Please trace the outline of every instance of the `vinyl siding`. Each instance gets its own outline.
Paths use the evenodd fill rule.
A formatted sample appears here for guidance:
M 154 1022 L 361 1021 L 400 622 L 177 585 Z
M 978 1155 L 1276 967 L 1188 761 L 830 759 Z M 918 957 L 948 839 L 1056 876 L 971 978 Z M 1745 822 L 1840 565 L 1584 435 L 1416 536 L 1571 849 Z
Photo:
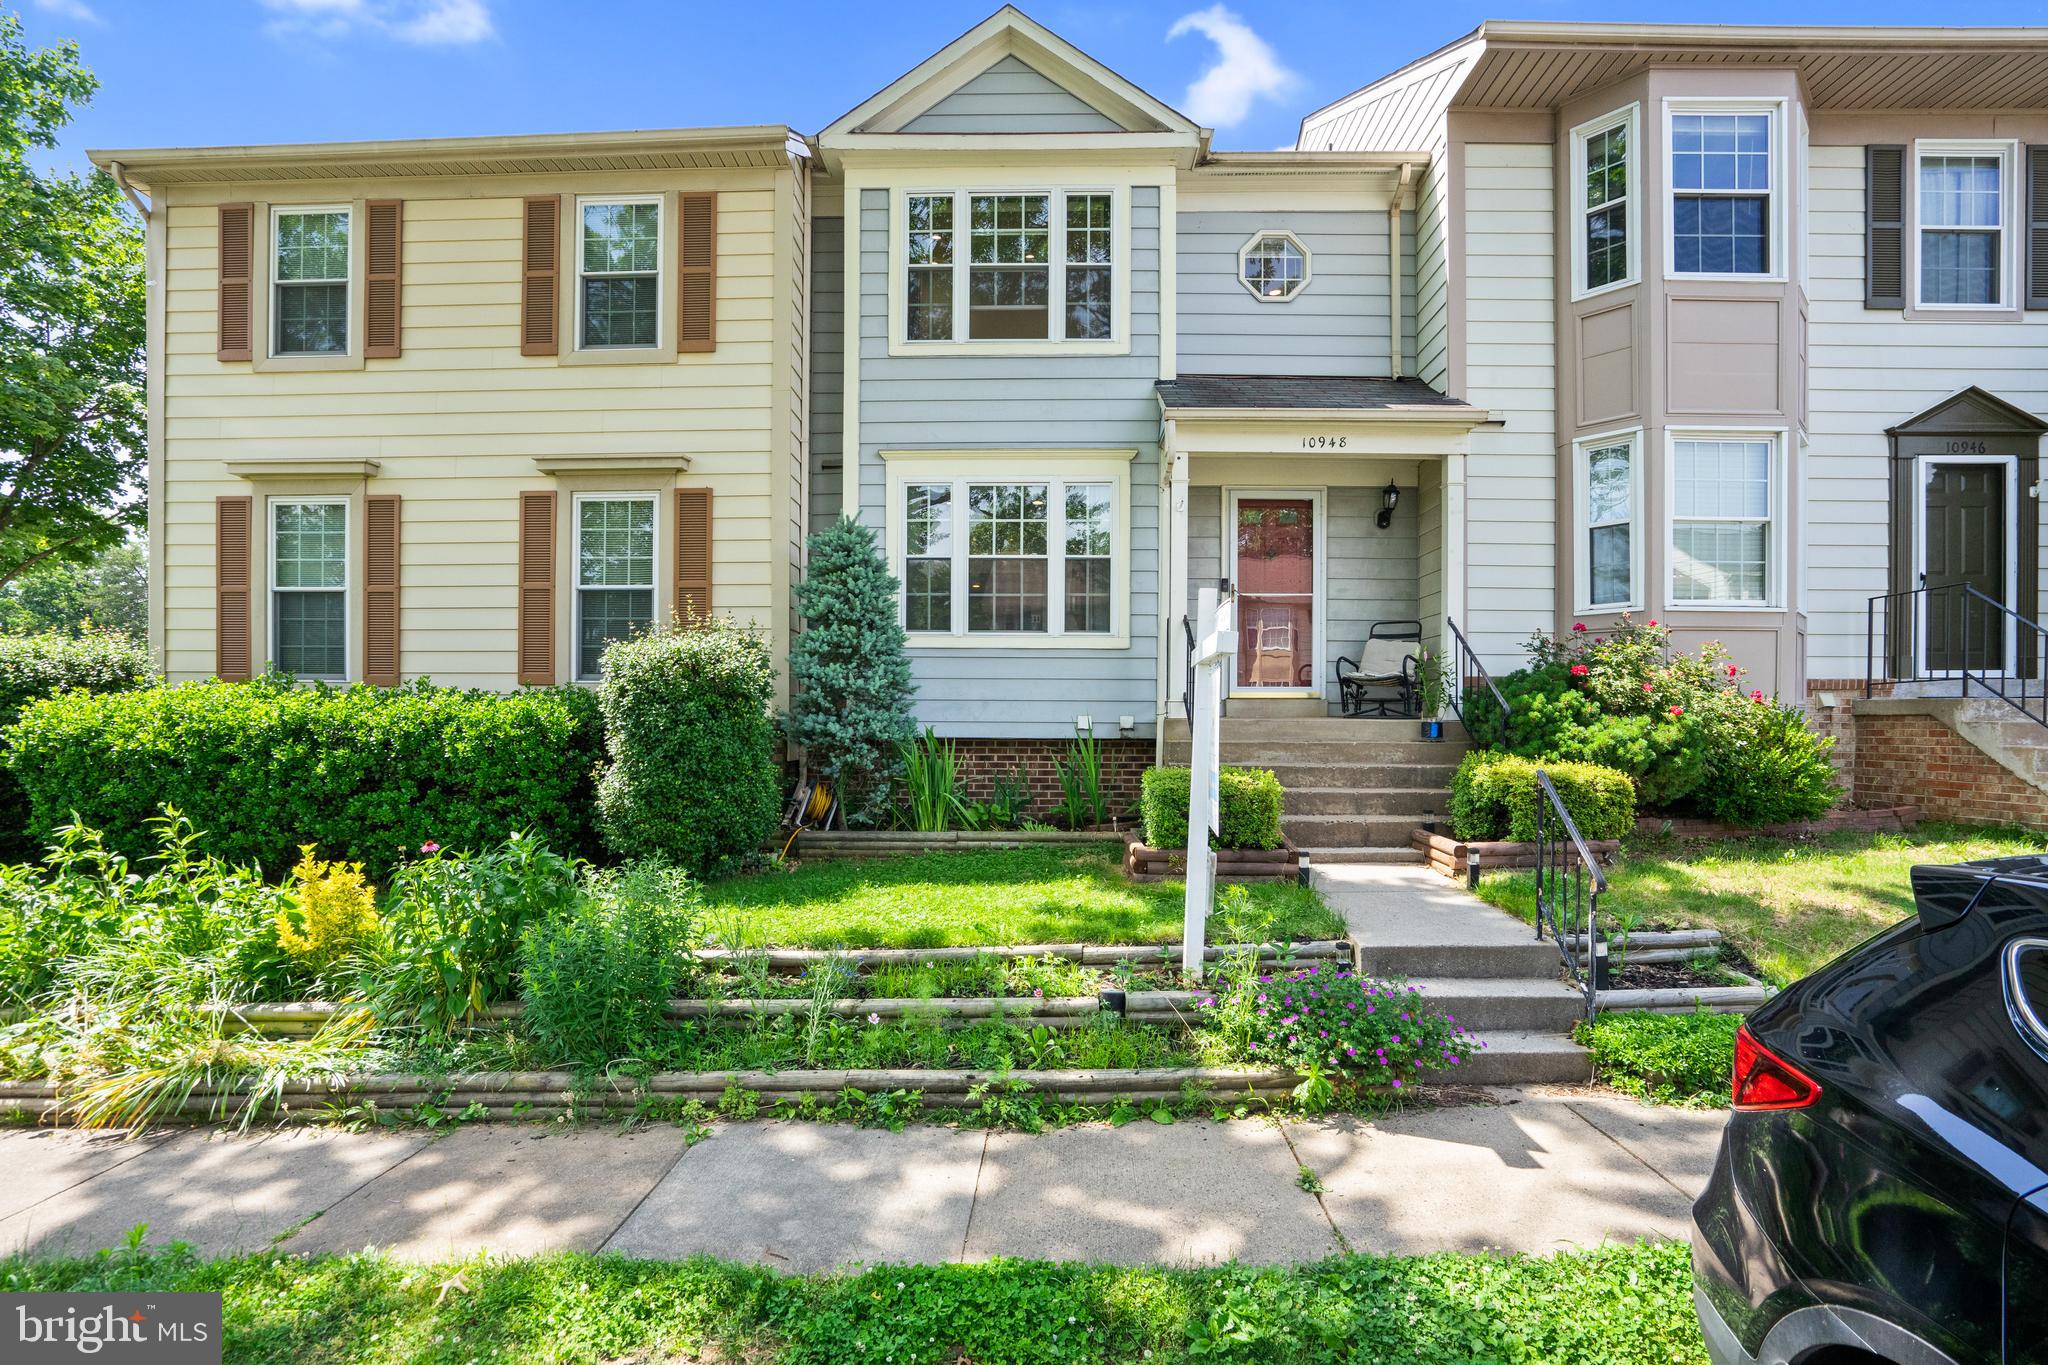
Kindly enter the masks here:
M 1153 385 L 1158 373 L 1159 191 L 1139 186 L 1132 195 L 1131 262 L 1131 354 L 1123 356 L 951 357 L 940 354 L 890 357 L 887 340 L 887 191 L 863 189 L 859 202 L 860 506 L 864 521 L 883 528 L 886 473 L 878 453 L 884 449 L 1137 449 L 1131 469 L 1131 543 L 1125 550 L 1129 567 L 1130 644 L 1126 649 L 914 648 L 918 722 L 934 725 L 941 734 L 1056 739 L 1072 735 L 1075 714 L 1136 716 L 1140 733 L 1150 734 L 1155 711 L 1160 595 L 1159 419 Z
M 844 347 L 844 219 L 833 217 L 815 219 L 812 226 L 811 296 L 810 515 L 810 526 L 816 530 L 836 520 L 842 511 L 842 460 Z
M 1415 290 L 1413 338 L 1415 375 L 1440 391 L 1446 391 L 1448 367 L 1450 281 L 1448 144 L 1445 122 L 1439 118 L 1428 146 L 1432 158 L 1419 184 L 1417 197 L 1415 263 L 1412 274 Z
M 1121 126 L 1014 55 L 1004 58 L 904 125 L 904 132 L 927 134 L 1050 132 L 1122 132 Z
M 1384 212 L 1248 212 L 1182 212 L 1177 221 L 1178 355 L 1181 373 L 1351 375 L 1386 374 L 1390 339 L 1387 217 Z M 1283 302 L 1260 302 L 1240 283 L 1239 252 L 1248 241 L 1263 231 L 1290 231 L 1309 252 L 1311 279 L 1294 297 Z
M 1554 627 L 1557 495 L 1556 458 L 1552 147 L 1546 144 L 1472 144 L 1464 148 L 1465 207 L 1464 212 L 1466 399 L 1476 406 L 1505 413 L 1505 430 L 1475 430 L 1466 469 L 1466 636 L 1490 667 L 1507 668 L 1522 661 L 1522 646 L 1532 631 Z
M 1297 145 L 1302 150 L 1410 150 L 1430 145 L 1453 95 L 1474 58 L 1464 52 L 1372 85 L 1305 118 Z
M 1899 312 L 1864 309 L 1864 148 L 1838 145 L 1811 148 L 1809 200 L 1810 418 L 1805 508 L 1808 537 L 1805 602 L 1808 619 L 1808 677 L 1857 678 L 1864 674 L 1867 599 L 1888 591 L 1889 482 L 1887 429 L 1973 384 L 2037 415 L 2048 414 L 2048 314 L 2033 312 L 2016 322 L 1908 321 Z
M 381 461 L 367 491 L 402 495 L 402 668 L 404 677 L 495 688 L 514 687 L 516 520 L 519 491 L 554 486 L 532 463 L 538 455 L 686 452 L 692 464 L 683 481 L 714 488 L 714 600 L 718 608 L 770 628 L 776 650 L 786 649 L 777 587 L 790 534 L 791 472 L 775 463 L 792 413 L 793 359 L 776 337 L 777 239 L 801 223 L 787 174 L 762 169 L 676 182 L 719 191 L 717 350 L 666 364 L 570 365 L 518 355 L 522 195 L 560 190 L 549 182 L 321 186 L 317 200 L 403 196 L 404 355 L 350 371 L 263 371 L 215 360 L 216 201 L 308 199 L 306 187 L 227 186 L 200 203 L 189 192 L 165 198 L 165 452 L 162 611 L 167 671 L 172 680 L 208 677 L 214 668 L 214 497 L 332 490 L 235 479 L 223 465 L 234 458 L 341 457 Z M 351 564 L 352 594 L 360 598 L 360 564 Z

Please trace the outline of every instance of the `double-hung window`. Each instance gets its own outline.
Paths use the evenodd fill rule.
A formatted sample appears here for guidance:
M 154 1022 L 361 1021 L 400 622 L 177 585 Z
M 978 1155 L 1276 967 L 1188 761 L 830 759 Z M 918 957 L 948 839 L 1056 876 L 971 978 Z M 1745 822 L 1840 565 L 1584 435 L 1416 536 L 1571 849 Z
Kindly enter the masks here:
M 600 676 L 603 651 L 608 644 L 645 632 L 654 618 L 655 500 L 652 494 L 578 496 L 575 502 L 576 524 L 576 647 L 577 677 L 588 680 Z
M 907 342 L 1107 341 L 1114 336 L 1116 251 L 1115 196 L 1107 191 L 1027 191 L 914 193 L 905 198 L 903 334 Z
M 578 202 L 577 302 L 579 347 L 586 350 L 652 348 L 660 345 L 662 204 L 659 196 L 602 201 L 584 200 Z
M 1777 107 L 1705 106 L 1672 105 L 1668 111 L 1671 200 L 1671 272 L 1682 275 L 1769 275 L 1778 268 L 1774 246 L 1777 214 L 1773 199 L 1776 189 Z
M 1052 478 L 920 478 L 900 486 L 899 497 L 905 628 L 914 635 L 1018 635 L 1111 636 L 1116 630 L 1116 553 L 1120 533 L 1119 484 L 1111 480 L 1077 476 Z
M 272 663 L 277 670 L 300 678 L 341 681 L 348 675 L 349 593 L 349 504 L 345 498 L 274 499 L 270 504 L 270 540 Z
M 352 212 L 348 207 L 277 208 L 272 211 L 273 271 L 271 354 L 278 356 L 347 354 L 349 346 L 350 246 Z
M 1916 146 L 1917 301 L 1921 306 L 1998 308 L 2006 305 L 2011 273 L 2007 263 L 2014 147 L 2006 143 L 1956 143 L 1923 141 Z
M 1640 493 L 1636 454 L 1638 438 L 1634 432 L 1586 439 L 1578 443 L 1581 540 L 1579 551 L 1582 563 L 1578 578 L 1580 600 L 1586 610 L 1623 609 L 1636 605 L 1640 541 L 1638 532 Z
M 1771 605 L 1774 589 L 1778 492 L 1777 441 L 1771 436 L 1675 436 L 1671 442 L 1671 599 L 1674 604 Z
M 1580 295 L 1636 281 L 1637 213 L 1631 182 L 1636 148 L 1637 109 L 1633 105 L 1573 130 L 1572 148 L 1578 203 L 1573 219 L 1576 245 L 1575 286 Z

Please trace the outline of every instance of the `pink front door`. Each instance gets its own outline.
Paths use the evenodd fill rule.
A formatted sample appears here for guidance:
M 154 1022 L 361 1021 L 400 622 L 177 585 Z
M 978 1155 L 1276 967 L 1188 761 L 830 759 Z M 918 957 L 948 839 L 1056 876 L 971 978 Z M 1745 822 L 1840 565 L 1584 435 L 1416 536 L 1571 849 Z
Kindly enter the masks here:
M 1314 507 L 1310 498 L 1247 498 L 1236 501 L 1235 568 L 1239 623 L 1236 688 L 1242 690 L 1267 688 L 1297 689 L 1314 687 Z

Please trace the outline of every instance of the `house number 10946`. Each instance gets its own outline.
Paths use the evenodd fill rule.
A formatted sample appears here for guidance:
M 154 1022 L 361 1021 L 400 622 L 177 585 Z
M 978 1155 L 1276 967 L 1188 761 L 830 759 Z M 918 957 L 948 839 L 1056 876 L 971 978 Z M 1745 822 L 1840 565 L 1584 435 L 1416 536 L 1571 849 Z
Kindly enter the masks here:
M 1301 437 L 1301 450 L 1330 450 L 1346 448 L 1348 440 L 1346 436 L 1311 435 Z

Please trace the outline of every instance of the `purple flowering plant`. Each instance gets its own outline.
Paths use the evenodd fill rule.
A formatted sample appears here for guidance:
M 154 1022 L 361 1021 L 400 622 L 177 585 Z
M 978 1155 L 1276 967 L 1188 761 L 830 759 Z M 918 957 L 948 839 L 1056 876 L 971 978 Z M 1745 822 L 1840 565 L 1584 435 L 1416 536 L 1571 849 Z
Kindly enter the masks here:
M 1438 1073 L 1452 1071 L 1483 1044 L 1453 1017 L 1430 1003 L 1417 986 L 1365 977 L 1331 963 L 1315 963 L 1290 970 L 1240 975 L 1221 982 L 1216 992 L 1198 1001 L 1233 1061 L 1320 1072 L 1365 1089 L 1394 1091 L 1422 1081 L 1455 1079 Z

